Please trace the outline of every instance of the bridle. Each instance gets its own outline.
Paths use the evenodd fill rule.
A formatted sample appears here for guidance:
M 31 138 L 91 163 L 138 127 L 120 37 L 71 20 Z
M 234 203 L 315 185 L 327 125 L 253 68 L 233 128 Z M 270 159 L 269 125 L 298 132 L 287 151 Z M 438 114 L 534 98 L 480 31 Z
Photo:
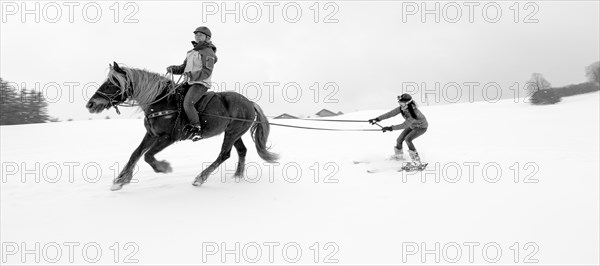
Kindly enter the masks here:
M 120 116 L 120 110 L 118 109 L 118 105 L 119 105 L 123 102 L 120 102 L 114 99 L 120 94 L 118 91 L 115 93 L 110 95 L 99 91 L 96 91 L 95 95 L 96 94 L 97 94 L 109 101 L 110 107 L 108 108 L 113 107 L 114 107 L 118 115 L 119 114 Z
M 107 94 L 98 90 L 95 93 L 106 99 L 109 103 L 111 107 L 115 108 L 116 111 L 119 116 L 121 114 L 119 108 L 118 110 L 118 106 L 132 107 L 136 105 L 131 104 L 125 104 L 125 102 L 116 100 L 116 98 L 120 95 L 122 95 L 120 87 L 114 84 L 113 85 L 120 88 L 115 93 L 111 94 Z M 131 83 L 129 81 L 129 86 L 130 87 L 125 90 L 125 99 L 127 99 L 132 95 L 130 94 L 126 93 L 131 91 L 132 87 L 133 87 Z

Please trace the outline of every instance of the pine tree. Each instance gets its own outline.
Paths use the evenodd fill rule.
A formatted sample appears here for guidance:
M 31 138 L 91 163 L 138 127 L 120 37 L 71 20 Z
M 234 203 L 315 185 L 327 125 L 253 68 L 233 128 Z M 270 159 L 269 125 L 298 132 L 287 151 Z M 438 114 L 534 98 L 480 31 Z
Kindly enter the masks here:
M 48 104 L 41 92 L 30 91 L 25 89 L 18 91 L 9 84 L 0 78 L 0 125 L 9 125 L 35 123 L 43 123 L 53 121 L 57 121 L 57 119 L 51 118 L 48 114 Z
M 14 89 L 9 86 L 9 84 L 0 78 L 0 125 L 8 125 L 17 124 L 17 120 L 14 116 L 14 114 L 18 113 L 18 95 Z

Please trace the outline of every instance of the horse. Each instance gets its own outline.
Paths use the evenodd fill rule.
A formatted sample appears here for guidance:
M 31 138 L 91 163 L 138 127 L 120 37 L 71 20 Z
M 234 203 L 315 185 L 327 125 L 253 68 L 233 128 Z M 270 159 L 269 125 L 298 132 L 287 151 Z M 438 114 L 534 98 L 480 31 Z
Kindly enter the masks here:
M 146 132 L 141 142 L 131 155 L 125 167 L 113 181 L 112 190 L 119 190 L 131 181 L 135 165 L 143 154 L 145 160 L 156 173 L 172 173 L 172 168 L 166 160 L 158 161 L 154 155 L 176 142 L 191 139 L 193 134 L 183 129 L 189 122 L 182 108 L 184 91 L 171 80 L 162 75 L 145 70 L 123 67 L 114 62 L 109 67 L 108 77 L 87 102 L 86 107 L 90 113 L 99 113 L 113 106 L 119 114 L 118 105 L 124 105 L 139 106 L 145 114 L 144 124 Z M 204 101 L 205 109 L 199 110 L 201 106 L 196 103 L 196 108 L 199 113 L 202 128 L 201 135 L 202 139 L 213 137 L 224 133 L 224 138 L 219 155 L 215 161 L 194 178 L 193 186 L 200 186 L 205 182 L 210 174 L 220 165 L 230 157 L 231 149 L 235 146 L 239 159 L 234 177 L 243 177 L 247 149 L 241 138 L 249 129 L 259 157 L 272 164 L 278 160 L 279 155 L 270 151 L 267 142 L 270 130 L 268 120 L 260 106 L 237 92 L 226 91 L 217 93 L 211 92 L 213 98 L 198 100 L 199 104 Z

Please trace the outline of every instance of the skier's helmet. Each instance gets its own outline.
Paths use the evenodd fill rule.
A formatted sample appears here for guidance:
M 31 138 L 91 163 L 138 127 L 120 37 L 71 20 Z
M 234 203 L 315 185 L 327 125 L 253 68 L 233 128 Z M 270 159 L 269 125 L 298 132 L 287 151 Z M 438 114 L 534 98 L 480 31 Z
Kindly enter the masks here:
M 412 98 L 409 94 L 405 93 L 399 96 L 398 97 L 398 101 L 404 103 L 408 104 L 408 103 L 412 102 Z

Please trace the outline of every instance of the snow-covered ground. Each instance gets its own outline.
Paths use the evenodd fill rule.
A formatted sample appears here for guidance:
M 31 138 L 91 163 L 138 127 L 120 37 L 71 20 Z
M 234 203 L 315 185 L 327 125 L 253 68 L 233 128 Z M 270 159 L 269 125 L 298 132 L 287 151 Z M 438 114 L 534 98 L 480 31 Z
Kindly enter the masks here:
M 201 188 L 191 186 L 194 176 L 217 157 L 222 138 L 218 137 L 196 143 L 190 141 L 178 143 L 158 154 L 158 160 L 169 160 L 174 170 L 171 174 L 157 174 L 142 160 L 134 177 L 137 181 L 116 192 L 109 191 L 112 180 L 141 140 L 144 130 L 141 120 L 86 121 L 1 127 L 1 235 L 3 264 L 35 263 L 86 264 L 138 263 L 143 265 L 243 263 L 280 264 L 296 263 L 383 264 L 419 263 L 500 264 L 535 262 L 542 264 L 599 264 L 599 93 L 564 98 L 558 105 L 533 106 L 509 100 L 422 107 L 430 123 L 429 131 L 415 141 L 423 160 L 430 163 L 428 170 L 419 174 L 404 174 L 391 170 L 368 175 L 366 169 L 391 167 L 384 159 L 390 155 L 398 132 L 332 132 L 273 127 L 270 141 L 274 150 L 282 155 L 279 164 L 269 165 L 260 160 L 248 134 L 243 138 L 249 149 L 246 180 L 232 178 L 237 158 L 236 152 Z M 347 128 L 375 128 L 367 124 L 282 120 L 271 121 L 308 126 Z M 364 111 L 336 117 L 340 119 L 369 119 L 394 107 L 393 100 L 381 110 Z M 372 164 L 353 164 L 354 160 L 374 160 Z M 402 122 L 400 117 L 381 123 L 387 125 Z

